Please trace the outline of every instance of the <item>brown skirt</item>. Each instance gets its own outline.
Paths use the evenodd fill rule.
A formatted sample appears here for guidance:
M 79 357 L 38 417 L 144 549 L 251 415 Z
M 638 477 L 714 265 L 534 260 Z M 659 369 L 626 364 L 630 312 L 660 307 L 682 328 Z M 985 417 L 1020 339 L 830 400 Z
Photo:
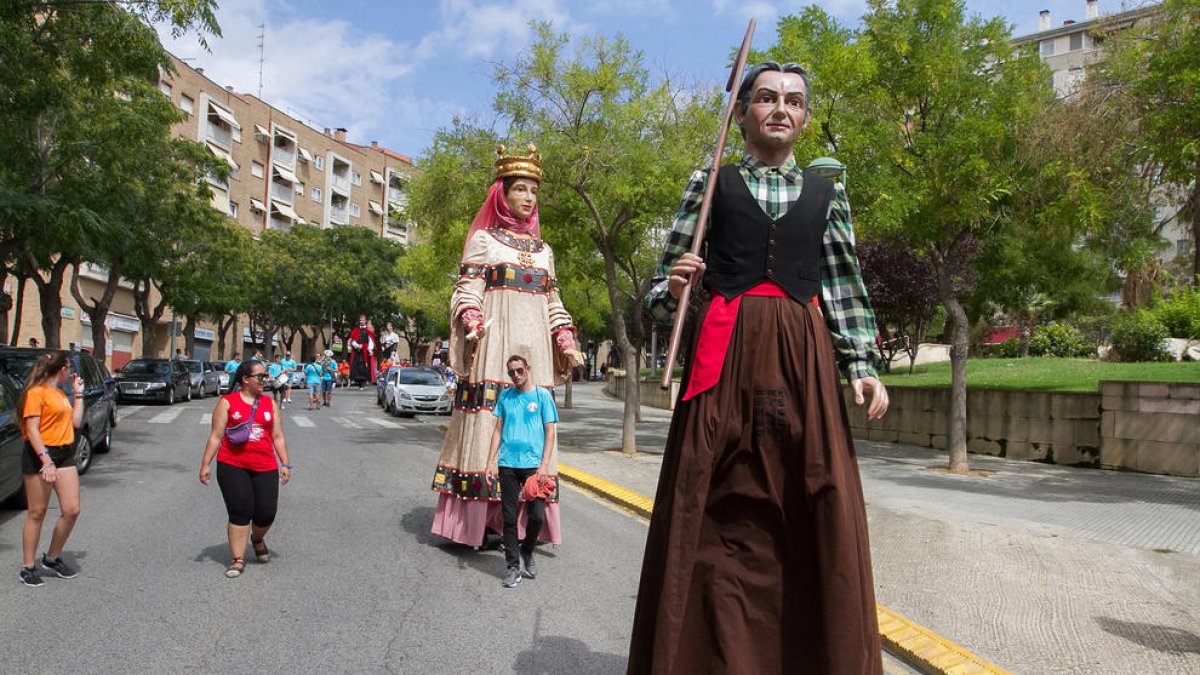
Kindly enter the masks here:
M 688 402 L 678 402 L 669 434 L 643 564 L 627 673 L 816 673 L 841 675 L 880 674 L 882 669 L 864 502 L 830 337 L 817 307 L 784 298 L 744 297 L 718 385 Z

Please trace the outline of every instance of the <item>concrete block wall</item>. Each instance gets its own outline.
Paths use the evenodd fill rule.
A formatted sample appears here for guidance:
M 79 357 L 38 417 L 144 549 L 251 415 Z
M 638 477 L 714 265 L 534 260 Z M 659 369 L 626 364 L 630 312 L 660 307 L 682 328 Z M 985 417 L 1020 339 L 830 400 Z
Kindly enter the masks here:
M 1103 411 L 1100 428 L 1102 442 L 1100 465 L 1109 468 L 1124 468 L 1153 473 L 1187 476 L 1200 476 L 1200 384 L 1190 384 L 1118 382 L 1102 382 L 1100 387 Z
M 1029 391 L 973 390 L 968 392 L 967 439 L 969 452 L 1026 460 L 1033 460 L 1075 465 L 1098 465 L 1100 453 L 1100 395 L 1089 393 L 1056 393 Z M 864 409 L 853 405 L 850 389 L 844 389 L 851 427 L 856 437 L 943 449 L 947 448 L 948 414 L 951 391 L 943 388 L 897 387 L 889 389 L 890 406 L 888 414 L 881 420 L 867 422 Z

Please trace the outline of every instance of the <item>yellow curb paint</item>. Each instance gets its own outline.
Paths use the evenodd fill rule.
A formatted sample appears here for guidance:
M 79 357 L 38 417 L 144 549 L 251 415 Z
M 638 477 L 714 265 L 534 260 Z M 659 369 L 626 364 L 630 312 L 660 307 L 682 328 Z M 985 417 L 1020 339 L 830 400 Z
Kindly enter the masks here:
M 882 605 L 876 604 L 877 616 L 882 643 L 892 654 L 925 673 L 937 675 L 1012 675 L 1009 672 L 989 662 L 954 642 L 935 633 L 929 629 L 906 618 Z M 604 479 L 567 465 L 559 464 L 558 469 L 559 476 L 567 481 L 647 518 L 652 514 L 653 500 Z

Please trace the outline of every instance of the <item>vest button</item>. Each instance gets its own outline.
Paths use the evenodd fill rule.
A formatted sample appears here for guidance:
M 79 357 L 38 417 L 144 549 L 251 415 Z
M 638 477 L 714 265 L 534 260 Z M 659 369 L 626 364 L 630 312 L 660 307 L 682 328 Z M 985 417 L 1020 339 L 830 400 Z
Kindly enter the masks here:
M 774 239 L 770 239 L 768 242 L 769 247 L 770 246 L 774 246 L 776 242 L 775 241 Z
M 773 275 L 773 269 L 769 268 L 766 271 L 766 276 L 768 277 L 772 277 Z

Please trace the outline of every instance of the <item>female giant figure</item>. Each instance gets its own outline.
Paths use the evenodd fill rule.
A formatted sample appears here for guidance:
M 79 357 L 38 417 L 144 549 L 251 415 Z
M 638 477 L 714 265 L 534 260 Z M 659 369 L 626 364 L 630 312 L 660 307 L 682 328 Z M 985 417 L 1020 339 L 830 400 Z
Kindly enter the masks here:
M 489 527 L 498 533 L 502 529 L 498 485 L 485 476 L 489 443 L 497 418 L 491 413 L 501 391 L 509 385 L 505 364 L 512 355 L 520 355 L 528 361 L 534 385 L 549 388 L 565 382 L 572 366 L 582 364 L 583 356 L 577 349 L 571 316 L 564 309 L 556 287 L 553 252 L 541 239 L 537 210 L 537 194 L 542 177 L 540 156 L 532 145 L 527 156 L 506 156 L 500 145 L 494 181 L 466 236 L 459 276 L 451 300 L 450 365 L 458 379 L 453 411 L 431 487 L 440 494 L 431 532 L 464 545 L 480 546 Z M 561 541 L 557 489 L 547 500 L 546 519 L 540 537 L 557 544 Z M 556 483 L 556 458 L 550 465 Z M 518 537 L 523 537 L 524 510 Z

